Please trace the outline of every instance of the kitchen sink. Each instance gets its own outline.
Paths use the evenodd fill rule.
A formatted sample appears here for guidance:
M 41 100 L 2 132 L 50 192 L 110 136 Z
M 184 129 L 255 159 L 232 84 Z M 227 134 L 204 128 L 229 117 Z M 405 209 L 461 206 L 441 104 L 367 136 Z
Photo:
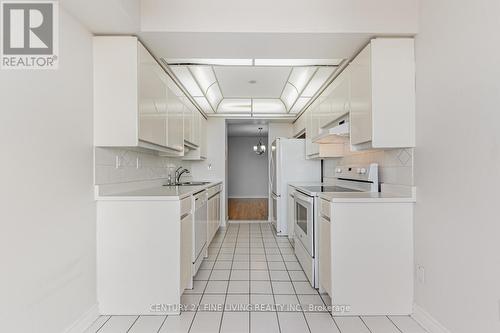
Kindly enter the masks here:
M 200 186 L 205 185 L 210 183 L 211 182 L 197 181 L 192 181 L 188 182 L 183 182 L 176 185 L 162 185 L 165 186 Z
M 184 182 L 177 184 L 180 186 L 199 186 L 208 184 L 211 182 L 197 181 L 192 181 L 188 182 Z

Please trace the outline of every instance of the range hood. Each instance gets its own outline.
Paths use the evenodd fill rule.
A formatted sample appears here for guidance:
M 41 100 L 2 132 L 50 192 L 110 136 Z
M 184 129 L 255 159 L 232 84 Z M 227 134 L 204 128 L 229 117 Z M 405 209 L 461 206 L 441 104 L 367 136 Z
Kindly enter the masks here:
M 321 144 L 342 143 L 346 142 L 348 139 L 350 134 L 349 117 L 345 116 L 340 118 L 331 124 L 331 127 L 327 128 L 321 129 L 321 133 L 319 135 L 312 139 L 312 142 Z

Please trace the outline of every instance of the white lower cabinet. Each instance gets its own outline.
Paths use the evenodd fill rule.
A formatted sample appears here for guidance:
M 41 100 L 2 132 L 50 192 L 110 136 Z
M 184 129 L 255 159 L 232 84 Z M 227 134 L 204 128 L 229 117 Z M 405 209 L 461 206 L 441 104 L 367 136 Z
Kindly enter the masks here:
M 337 316 L 372 315 L 409 315 L 413 311 L 413 202 L 329 202 L 322 199 L 320 209 L 319 279 L 321 288 L 331 296 L 332 304 L 349 306 L 349 312 L 336 312 Z
M 181 217 L 181 233 L 180 256 L 181 260 L 180 265 L 180 274 L 181 278 L 180 282 L 181 284 L 180 288 L 181 292 L 187 289 L 192 289 L 192 252 L 193 216 L 191 212 L 190 212 Z
M 142 315 L 179 314 L 180 297 L 186 288 L 192 288 L 192 264 L 191 260 L 193 225 L 192 196 L 181 200 L 154 200 L 110 199 L 97 201 L 97 295 L 100 314 Z
M 331 279 L 331 250 L 330 227 L 330 214 L 323 214 L 324 210 L 321 208 L 320 214 L 320 218 L 319 229 L 320 227 L 319 240 L 321 245 L 319 249 L 319 279 L 320 291 L 325 291 L 328 295 L 332 296 Z M 330 204 L 322 198 L 320 202 L 321 207 L 327 206 L 329 211 Z
M 221 222 L 221 208 L 220 210 L 221 202 L 221 184 L 216 186 L 208 189 L 209 193 L 208 206 L 208 225 L 207 229 L 208 243 L 209 245 L 218 230 Z

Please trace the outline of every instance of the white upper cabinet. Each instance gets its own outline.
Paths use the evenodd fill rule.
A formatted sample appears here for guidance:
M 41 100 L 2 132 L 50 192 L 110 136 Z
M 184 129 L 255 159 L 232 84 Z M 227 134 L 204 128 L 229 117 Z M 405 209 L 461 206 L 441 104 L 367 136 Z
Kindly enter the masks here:
M 306 122 L 306 158 L 319 158 L 342 157 L 344 154 L 344 143 L 335 143 L 321 144 L 314 142 L 316 137 L 321 134 L 322 130 L 327 127 L 330 123 L 349 112 L 349 82 L 347 73 L 342 73 L 335 81 L 328 86 L 306 111 L 307 113 L 305 118 Z
M 300 116 L 293 124 L 293 137 L 298 137 L 305 133 L 306 125 L 305 117 L 304 116 Z
M 168 138 L 167 134 L 168 122 L 168 115 L 167 111 L 170 92 L 166 87 L 167 81 L 167 75 L 145 48 L 140 45 L 138 49 L 139 55 L 138 84 L 139 128 L 139 140 L 149 143 L 164 147 L 168 147 Z
M 185 121 L 184 125 L 185 131 L 187 131 L 189 135 L 185 139 L 187 150 L 184 156 L 184 160 L 203 160 L 207 158 L 207 144 L 206 140 L 207 130 L 207 121 L 203 115 L 196 110 L 185 110 Z
M 350 109 L 350 129 L 351 145 L 354 150 L 377 148 L 392 148 L 415 147 L 415 77 L 414 40 L 410 38 L 377 38 L 370 42 L 348 67 L 350 71 Z
M 337 77 L 323 93 L 324 99 L 320 108 L 322 110 L 319 124 L 320 130 L 328 128 L 331 123 L 341 117 L 349 113 L 350 109 L 350 100 L 349 95 L 350 91 L 349 70 L 346 69 Z
M 184 96 L 182 92 L 149 52 L 135 37 L 127 36 L 95 36 L 94 41 L 94 145 L 99 146 L 122 147 L 139 147 L 157 151 L 164 155 L 179 156 L 184 155 Z

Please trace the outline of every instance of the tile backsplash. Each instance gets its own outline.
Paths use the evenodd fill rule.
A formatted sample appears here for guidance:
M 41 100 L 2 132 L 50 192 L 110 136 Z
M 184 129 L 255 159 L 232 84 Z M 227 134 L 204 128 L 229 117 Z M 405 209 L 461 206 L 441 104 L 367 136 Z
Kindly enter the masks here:
M 95 147 L 95 156 L 94 183 L 97 185 L 123 183 L 159 179 L 167 179 L 170 173 L 174 178 L 174 172 L 177 167 L 182 166 L 191 171 L 191 166 L 189 161 L 184 161 L 179 158 L 162 157 L 152 153 L 127 149 L 117 148 L 113 148 Z M 183 176 L 182 180 L 189 180 L 191 176 L 189 174 Z
M 403 149 L 372 150 L 363 152 L 353 152 L 339 159 L 324 159 L 324 177 L 329 178 L 334 177 L 335 166 L 356 165 L 362 165 L 372 163 L 378 163 L 379 167 L 379 180 L 381 183 L 414 186 L 413 170 L 414 160 L 414 150 L 411 148 Z

